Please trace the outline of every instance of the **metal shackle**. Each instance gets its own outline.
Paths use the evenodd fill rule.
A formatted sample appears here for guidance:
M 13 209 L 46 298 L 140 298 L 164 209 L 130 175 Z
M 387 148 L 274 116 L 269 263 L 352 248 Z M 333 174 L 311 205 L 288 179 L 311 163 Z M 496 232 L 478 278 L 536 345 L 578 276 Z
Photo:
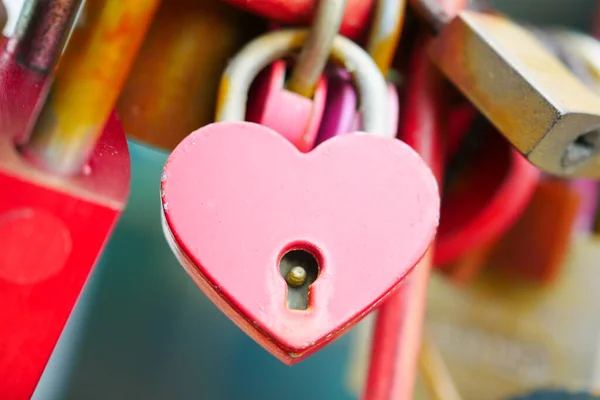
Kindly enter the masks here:
M 294 65 L 287 83 L 287 89 L 305 97 L 312 98 L 319 80 L 322 75 L 331 51 L 331 46 L 333 41 L 338 33 L 346 6 L 346 0 L 319 0 L 317 5 L 314 19 L 307 38 Z
M 260 71 L 274 61 L 290 55 L 302 47 L 309 33 L 308 29 L 288 29 L 268 33 L 257 38 L 246 45 L 230 62 L 225 70 L 220 83 L 217 105 L 216 121 L 244 121 L 248 92 L 253 81 Z M 388 121 L 388 101 L 387 86 L 384 78 L 372 58 L 359 46 L 347 38 L 339 35 L 334 39 L 330 56 L 330 60 L 348 70 L 356 87 L 360 103 L 359 109 L 362 113 L 364 131 L 385 136 L 395 137 L 395 132 L 389 132 Z

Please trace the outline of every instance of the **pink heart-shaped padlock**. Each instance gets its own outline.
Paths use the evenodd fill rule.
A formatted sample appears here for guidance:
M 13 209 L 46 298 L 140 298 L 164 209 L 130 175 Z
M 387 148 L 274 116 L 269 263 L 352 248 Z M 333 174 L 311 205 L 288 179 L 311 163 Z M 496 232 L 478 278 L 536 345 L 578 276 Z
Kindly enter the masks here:
M 429 168 L 414 150 L 399 140 L 363 133 L 348 134 L 330 139 L 308 153 L 302 153 L 275 131 L 257 124 L 245 122 L 220 122 L 203 127 L 185 138 L 168 158 L 162 178 L 161 191 L 166 235 L 184 267 L 204 292 L 242 329 L 286 364 L 293 364 L 337 337 L 360 320 L 397 287 L 424 254 L 434 237 L 438 223 L 440 201 L 437 184 Z M 287 252 L 301 250 L 313 256 L 319 266 L 316 280 L 310 285 L 308 307 L 304 310 L 289 309 L 286 300 L 288 285 L 280 270 L 281 259 Z

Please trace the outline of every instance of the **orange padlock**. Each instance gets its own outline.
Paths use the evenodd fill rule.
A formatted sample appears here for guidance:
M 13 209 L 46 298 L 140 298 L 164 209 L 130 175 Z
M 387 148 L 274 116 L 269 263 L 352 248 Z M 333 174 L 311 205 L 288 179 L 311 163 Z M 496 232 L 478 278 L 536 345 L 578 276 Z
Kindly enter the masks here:
M 219 0 L 171 0 L 162 2 L 148 33 L 117 105 L 117 109 L 126 132 L 132 137 L 148 144 L 170 150 L 192 131 L 213 121 L 216 106 L 217 90 L 221 74 L 229 59 L 244 43 L 262 30 L 264 26 L 263 21 Z

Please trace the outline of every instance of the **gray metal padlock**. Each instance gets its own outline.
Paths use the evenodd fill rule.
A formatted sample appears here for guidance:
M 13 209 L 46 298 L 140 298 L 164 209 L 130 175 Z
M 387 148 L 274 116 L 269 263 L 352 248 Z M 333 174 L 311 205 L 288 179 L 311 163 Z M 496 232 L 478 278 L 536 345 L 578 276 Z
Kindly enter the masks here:
M 432 60 L 442 72 L 496 127 L 516 149 L 520 151 L 529 161 L 548 173 L 560 176 L 573 177 L 600 178 L 600 98 L 576 77 L 531 33 L 523 27 L 480 3 L 474 3 L 475 9 L 464 10 L 452 19 L 439 10 L 431 9 L 436 2 L 429 0 L 414 0 L 413 5 L 434 27 L 439 33 L 431 43 L 429 50 Z

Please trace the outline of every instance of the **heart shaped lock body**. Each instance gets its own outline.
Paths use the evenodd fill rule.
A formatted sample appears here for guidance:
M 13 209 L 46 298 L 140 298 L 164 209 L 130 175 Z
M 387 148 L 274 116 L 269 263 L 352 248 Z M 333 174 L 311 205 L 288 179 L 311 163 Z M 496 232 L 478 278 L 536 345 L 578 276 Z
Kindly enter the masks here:
M 165 232 L 173 249 L 190 275 L 204 292 L 241 328 L 280 360 L 290 365 L 304 358 L 340 335 L 360 320 L 397 287 L 425 253 L 434 237 L 439 217 L 439 196 L 437 184 L 427 165 L 409 146 L 398 140 L 362 133 L 343 135 L 327 141 L 308 153 L 302 153 L 278 133 L 264 126 L 246 122 L 222 122 L 206 126 L 189 135 L 172 153 L 165 166 L 161 187 Z M 278 267 L 282 256 L 291 250 L 302 250 L 311 254 L 318 263 L 318 276 L 309 288 L 309 307 L 305 310 L 290 310 L 286 303 L 287 284 Z

